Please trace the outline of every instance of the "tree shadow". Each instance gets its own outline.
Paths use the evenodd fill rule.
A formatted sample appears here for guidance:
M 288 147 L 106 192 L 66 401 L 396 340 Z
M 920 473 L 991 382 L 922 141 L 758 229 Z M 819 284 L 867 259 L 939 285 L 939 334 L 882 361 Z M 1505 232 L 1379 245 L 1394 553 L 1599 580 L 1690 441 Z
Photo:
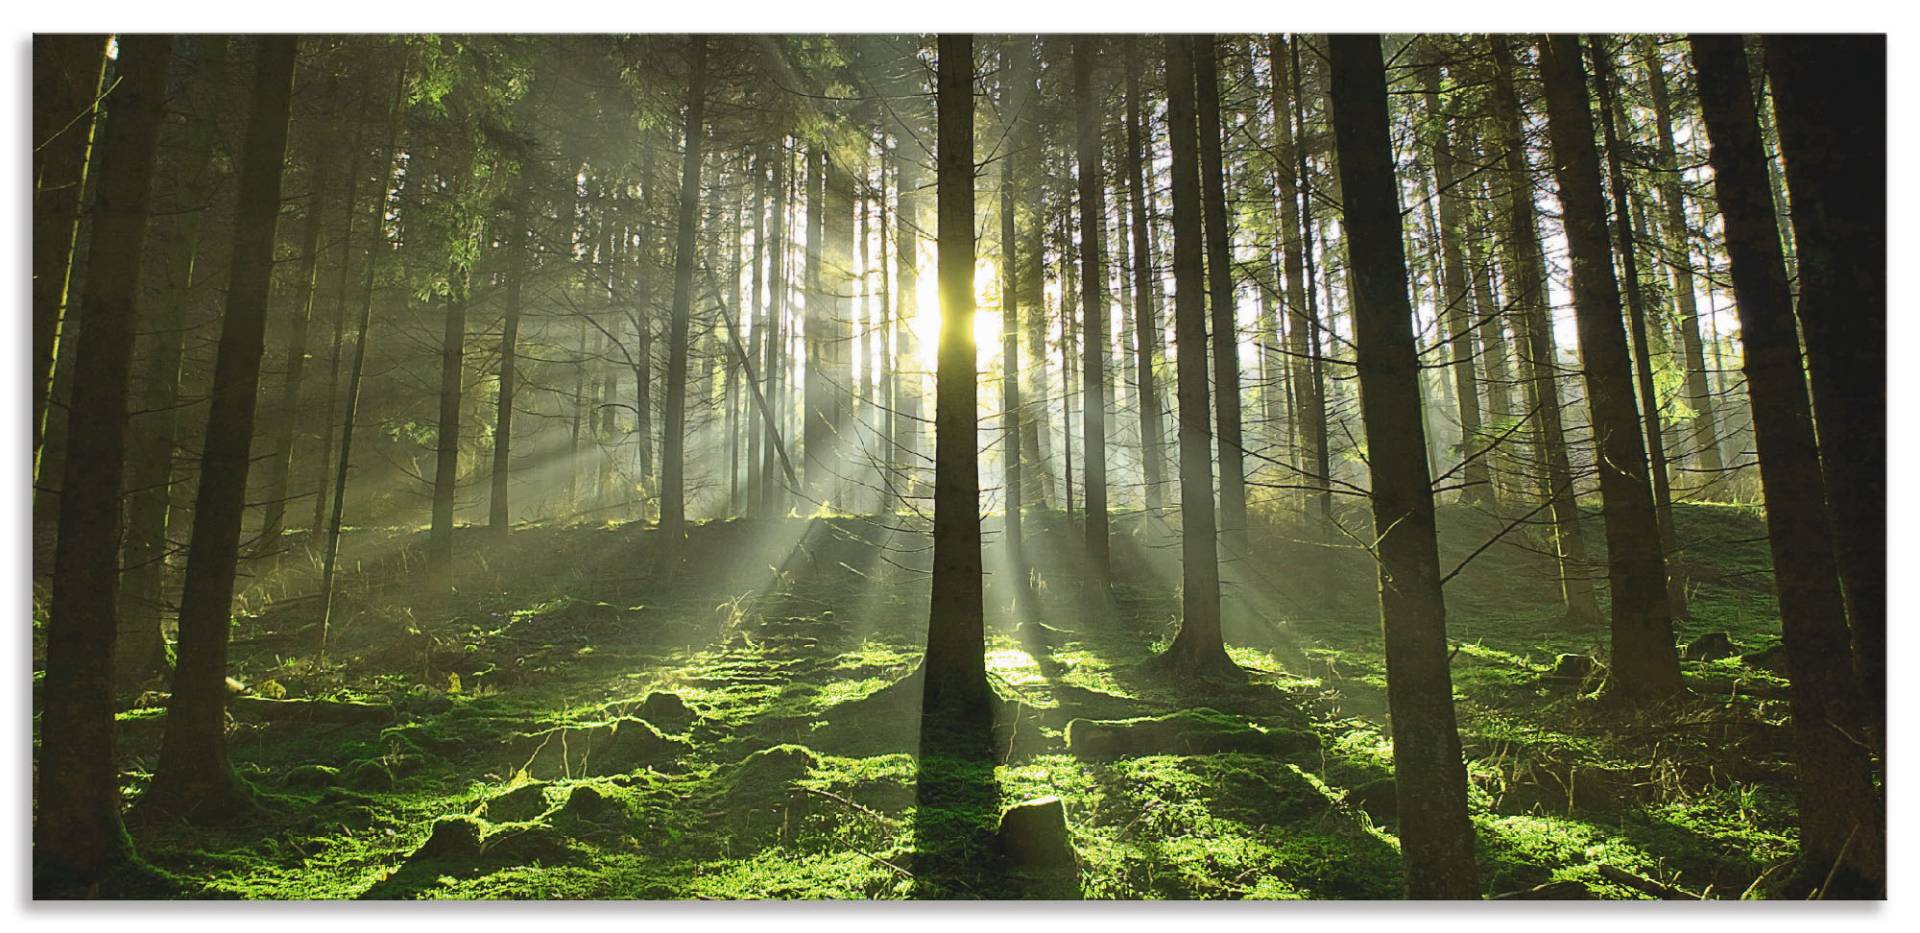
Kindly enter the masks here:
M 915 842 L 913 895 L 922 899 L 999 898 L 1010 896 L 1005 866 L 994 835 L 1000 807 L 1000 789 L 995 774 L 996 758 L 993 745 L 991 708 L 974 710 L 947 708 L 922 710 L 918 755 L 918 773 L 913 824 Z

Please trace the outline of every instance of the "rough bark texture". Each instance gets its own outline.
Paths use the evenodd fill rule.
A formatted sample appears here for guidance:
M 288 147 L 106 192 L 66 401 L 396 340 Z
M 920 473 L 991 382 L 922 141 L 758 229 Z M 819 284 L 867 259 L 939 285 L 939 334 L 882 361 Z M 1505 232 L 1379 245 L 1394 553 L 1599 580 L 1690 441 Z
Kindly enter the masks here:
M 941 320 L 935 411 L 935 470 L 932 589 L 926 654 L 923 711 L 971 723 L 986 715 L 990 696 L 986 679 L 977 441 L 978 414 L 974 309 L 974 122 L 972 37 L 945 33 L 938 38 L 937 117 L 938 274 Z
M 1172 183 L 1176 337 L 1183 577 L 1181 628 L 1162 661 L 1177 673 L 1199 674 L 1235 668 L 1224 649 L 1211 460 L 1211 439 L 1199 155 L 1194 97 L 1193 40 L 1185 36 L 1169 36 L 1165 39 Z
M 1241 408 L 1239 342 L 1231 234 L 1228 225 L 1216 37 L 1206 34 L 1193 39 L 1196 116 L 1202 178 L 1203 216 L 1212 338 L 1215 421 L 1219 470 L 1219 511 L 1221 532 L 1232 556 L 1245 553 L 1247 542 L 1247 516 Z
M 1795 208 L 1792 219 L 1801 263 L 1798 314 L 1805 340 L 1828 497 L 1837 526 L 1847 531 L 1838 541 L 1840 570 L 1847 594 L 1859 669 L 1865 684 L 1870 724 L 1884 749 L 1887 666 L 1887 232 L 1886 38 L 1865 37 L 1768 37 L 1767 56 L 1788 183 Z
M 1659 700 L 1683 690 L 1666 593 L 1666 575 L 1626 341 L 1619 288 L 1613 269 L 1595 137 L 1578 37 L 1554 34 L 1541 43 L 1541 67 L 1547 102 L 1550 139 L 1572 270 L 1572 287 L 1596 447 L 1606 535 L 1611 603 L 1612 669 L 1608 691 L 1630 701 Z
M 56 35 L 35 37 L 33 44 L 33 286 L 33 445 L 36 481 L 45 423 L 45 413 L 66 307 L 83 195 L 99 109 L 96 102 L 105 68 L 107 35 Z
M 1801 877 L 1824 888 L 1827 896 L 1885 897 L 1885 804 L 1875 787 L 1869 747 L 1858 740 L 1865 724 L 1853 662 L 1840 574 L 1792 311 L 1792 305 L 1744 52 L 1738 37 L 1694 35 L 1691 39 L 1739 315 L 1780 608 L 1788 660 L 1796 769 L 1796 797 L 1803 855 Z
M 1466 772 L 1455 720 L 1432 494 L 1420 426 L 1419 363 L 1415 348 L 1389 126 L 1386 79 L 1378 35 L 1329 36 L 1332 107 L 1351 266 L 1357 371 L 1368 447 L 1401 840 L 1409 898 L 1478 898 L 1481 892 L 1473 856 L 1474 831 L 1468 817 Z
M 159 762 L 142 805 L 191 822 L 234 818 L 250 794 L 229 764 L 225 738 L 228 638 L 258 392 L 297 45 L 295 36 L 270 36 L 259 40 L 245 140 L 241 156 L 229 282 L 216 359 L 180 616 L 178 659 Z
M 113 661 L 115 638 L 115 600 L 130 370 L 153 173 L 172 39 L 129 35 L 120 47 L 120 75 L 101 140 L 115 155 L 103 165 L 89 243 L 90 270 L 80 295 L 89 322 L 78 338 L 74 360 L 89 375 L 74 386 L 62 487 L 76 494 L 61 496 L 42 695 L 33 846 L 35 893 L 95 882 L 133 855 L 121 819 L 117 771 L 113 751 Z

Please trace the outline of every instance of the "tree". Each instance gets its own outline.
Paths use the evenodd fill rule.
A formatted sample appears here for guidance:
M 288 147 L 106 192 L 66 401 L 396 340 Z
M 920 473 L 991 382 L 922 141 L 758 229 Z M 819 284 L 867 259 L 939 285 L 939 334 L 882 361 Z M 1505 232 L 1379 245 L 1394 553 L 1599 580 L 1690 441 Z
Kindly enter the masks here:
M 33 335 L 33 435 L 34 473 L 37 481 L 47 404 L 68 298 L 70 279 L 106 61 L 106 34 L 36 36 L 33 43 Z
M 1710 156 L 1742 328 L 1748 380 L 1789 673 L 1802 860 L 1798 890 L 1820 889 L 1826 896 L 1882 898 L 1886 895 L 1884 803 L 1874 783 L 1870 748 L 1858 740 L 1864 728 L 1833 530 L 1826 505 L 1820 450 L 1815 439 L 1786 274 L 1744 49 L 1738 36 L 1690 36 L 1710 145 Z
M 229 764 L 225 742 L 228 638 L 258 390 L 288 127 L 297 36 L 276 35 L 259 38 L 245 140 L 241 156 L 230 275 L 217 356 L 181 607 L 178 658 L 160 758 L 141 807 L 195 822 L 229 819 L 250 808 L 251 793 Z
M 1803 331 L 1826 490 L 1836 526 L 1847 531 L 1836 541 L 1859 669 L 1866 689 L 1869 723 L 1884 750 L 1887 667 L 1887 368 L 1886 219 L 1887 213 L 1886 42 L 1884 37 L 1768 37 L 1766 56 L 1793 211 L 1792 220 L 1800 262 L 1799 320 Z
M 975 260 L 974 227 L 974 68 L 971 35 L 940 34 L 937 57 L 937 267 L 941 320 L 935 407 L 935 469 L 932 590 L 924 673 L 923 715 L 966 725 L 988 720 L 990 696 L 985 670 L 985 644 L 977 442 L 978 416 L 973 280 Z
M 1666 592 L 1666 572 L 1636 405 L 1618 284 L 1614 275 L 1594 132 L 1578 37 L 1554 34 L 1541 42 L 1541 72 L 1547 98 L 1549 133 L 1572 270 L 1572 288 L 1597 449 L 1611 599 L 1612 668 L 1608 693 L 1630 702 L 1661 700 L 1683 690 Z
M 1073 40 L 1073 84 L 1077 124 L 1076 147 L 1080 231 L 1079 246 L 1083 349 L 1082 372 L 1083 440 L 1085 480 L 1085 537 L 1092 591 L 1086 595 L 1092 605 L 1106 605 L 1111 577 L 1107 485 L 1105 378 L 1106 359 L 1107 281 L 1103 237 L 1106 210 L 1101 138 L 1102 116 L 1098 111 L 1091 86 L 1094 50 L 1093 38 L 1081 35 Z
M 1409 898 L 1478 898 L 1480 891 L 1473 855 L 1473 829 L 1467 813 L 1467 779 L 1454 713 L 1431 481 L 1424 454 L 1418 357 L 1415 351 L 1387 105 L 1387 85 L 1378 35 L 1329 35 L 1330 96 L 1351 267 L 1356 360 L 1371 479 L 1382 624 L 1384 632 L 1401 841 Z
M 36 897 L 99 883 L 135 856 L 120 817 L 119 781 L 113 754 L 115 603 L 130 369 L 149 210 L 149 199 L 172 48 L 170 37 L 136 35 L 120 40 L 119 81 L 111 97 L 102 135 L 105 150 L 88 247 L 90 268 L 80 295 L 87 323 L 79 335 L 74 360 L 89 376 L 75 383 L 70 413 L 61 495 L 39 731 L 33 854 Z
M 149 318 L 152 331 L 138 413 L 129 422 L 127 527 L 122 551 L 115 668 L 116 683 L 124 690 L 147 677 L 170 670 L 162 627 L 165 610 L 162 599 L 167 567 L 179 403 L 187 324 L 187 307 L 203 245 L 200 234 L 205 210 L 187 209 L 208 204 L 219 179 L 212 164 L 217 108 L 225 80 L 226 36 L 198 38 L 194 71 L 185 99 L 188 110 L 183 151 L 175 158 L 162 160 L 156 170 L 165 206 L 157 212 L 149 242 L 160 249 L 159 287 Z
M 1156 274 L 1148 214 L 1143 136 L 1145 132 L 1139 55 L 1140 37 L 1125 38 L 1126 124 L 1125 170 L 1129 201 L 1134 307 L 1135 373 L 1142 448 L 1141 457 L 1147 509 L 1157 512 L 1164 507 L 1165 461 L 1161 398 L 1154 371 L 1154 359 L 1162 331 L 1155 295 Z
M 1534 201 L 1534 183 L 1527 155 L 1524 131 L 1525 117 L 1518 99 L 1513 72 L 1514 53 L 1506 38 L 1495 34 L 1492 40 L 1495 71 L 1494 96 L 1504 153 L 1509 304 L 1513 305 L 1527 405 L 1533 412 L 1539 456 L 1547 464 L 1545 498 L 1550 506 L 1563 600 L 1569 622 L 1582 625 L 1599 622 L 1598 603 L 1588 573 L 1587 554 L 1562 420 L 1562 407 L 1556 372 L 1558 366 L 1548 310 L 1544 263 Z
M 708 71 L 708 39 L 696 35 L 691 41 L 685 125 L 685 144 L 678 201 L 672 307 L 669 325 L 667 389 L 662 448 L 660 573 L 669 577 L 678 572 L 685 530 L 685 442 L 689 337 L 704 137 Z
M 1172 176 L 1178 412 L 1180 452 L 1183 586 L 1181 626 L 1170 648 L 1154 662 L 1178 676 L 1231 676 L 1240 670 L 1226 654 L 1221 626 L 1220 587 L 1213 492 L 1207 352 L 1198 135 L 1195 110 L 1194 40 L 1186 36 L 1166 36 L 1167 113 Z
M 1220 110 L 1220 87 L 1215 36 L 1203 35 L 1193 39 L 1197 132 L 1199 139 L 1203 220 L 1212 333 L 1215 424 L 1218 436 L 1220 523 L 1233 558 L 1244 557 L 1247 543 L 1247 516 L 1241 416 L 1239 342 L 1233 270 L 1233 250 L 1228 224 Z

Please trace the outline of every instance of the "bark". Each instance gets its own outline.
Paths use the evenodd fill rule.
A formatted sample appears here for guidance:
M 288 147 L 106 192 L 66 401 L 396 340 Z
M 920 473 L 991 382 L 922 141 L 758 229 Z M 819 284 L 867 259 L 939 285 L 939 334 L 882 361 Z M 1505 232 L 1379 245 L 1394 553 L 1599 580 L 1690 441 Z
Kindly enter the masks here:
M 301 251 L 290 315 L 279 414 L 273 425 L 268 484 L 261 535 L 255 554 L 262 557 L 278 552 L 289 497 L 294 441 L 303 408 L 300 403 L 308 352 L 307 347 L 318 278 L 320 249 L 327 218 L 324 203 L 336 162 L 340 160 L 337 143 L 318 145 L 310 167 L 310 183 L 300 241 Z M 329 101 L 338 95 L 337 81 L 331 76 L 322 92 Z
M 1302 472 L 1323 522 L 1332 520 L 1331 468 L 1325 388 L 1321 360 L 1321 327 L 1317 304 L 1313 247 L 1313 219 L 1309 197 L 1309 179 L 1305 132 L 1305 107 L 1301 84 L 1300 36 L 1287 43 L 1270 38 L 1269 55 L 1275 77 L 1275 107 L 1287 106 L 1286 117 L 1276 121 L 1276 155 L 1281 206 L 1283 252 L 1287 280 L 1286 303 L 1289 315 L 1289 351 L 1293 371 L 1294 422 L 1300 426 Z
M 230 766 L 225 738 L 228 640 L 263 348 L 298 38 L 288 34 L 260 38 L 244 145 L 241 154 L 230 275 L 217 354 L 180 612 L 178 658 L 159 761 L 142 807 L 195 823 L 232 818 L 252 795 Z
M 508 210 L 506 273 L 498 387 L 489 504 L 489 530 L 497 541 L 506 540 L 511 526 L 510 487 L 512 460 L 513 407 L 517 388 L 517 361 L 522 298 L 527 262 L 528 212 L 527 199 L 531 194 L 517 178 L 519 190 Z
M 367 262 L 346 395 L 342 410 L 341 437 L 334 472 L 332 500 L 322 567 L 320 627 L 315 655 L 324 662 L 335 592 L 335 581 L 346 490 L 365 366 L 367 344 L 371 323 L 379 256 L 386 246 L 385 219 L 398 158 L 399 142 L 404 116 L 403 104 L 407 79 L 406 70 L 403 66 L 396 75 L 394 94 L 389 106 L 383 168 L 374 195 L 368 225 Z
M 703 35 L 692 38 L 684 134 L 685 141 L 678 201 L 673 293 L 669 324 L 667 381 L 661 456 L 660 571 L 668 577 L 678 573 L 685 533 L 685 447 L 688 364 L 693 278 L 698 227 L 708 72 L 708 41 Z
M 1614 274 L 1594 131 L 1578 37 L 1554 34 L 1541 42 L 1541 71 L 1547 102 L 1550 140 L 1572 271 L 1572 287 L 1598 462 L 1611 600 L 1612 669 L 1608 692 L 1630 702 L 1658 701 L 1683 691 L 1666 592 L 1666 572 L 1634 391 L 1618 284 Z
M 99 108 L 97 101 L 105 71 L 107 35 L 52 35 L 35 37 L 33 44 L 33 285 L 33 429 L 34 477 L 37 482 L 47 403 L 65 315 L 84 192 Z
M 1017 35 L 1008 41 L 1009 79 L 1003 98 L 1009 135 L 1019 139 L 1002 158 L 999 235 L 1001 257 L 1003 318 L 1002 325 L 1002 420 L 1006 545 L 1017 589 L 1023 589 L 1026 575 L 1023 547 L 1023 474 L 1020 338 L 1023 293 L 1020 278 L 1020 257 L 1016 218 L 1023 146 L 1032 136 L 1026 130 L 1032 119 L 1024 114 L 1031 97 L 1032 38 Z
M 1221 627 L 1220 589 L 1212 477 L 1209 398 L 1198 132 L 1196 123 L 1193 39 L 1178 35 L 1165 38 L 1172 181 L 1178 412 L 1180 451 L 1183 586 L 1180 630 L 1161 662 L 1180 675 L 1238 670 L 1226 654 Z
M 785 325 L 788 269 L 786 261 L 789 246 L 786 226 L 789 202 L 788 169 L 791 159 L 783 141 L 774 147 L 771 183 L 774 197 L 771 209 L 769 238 L 772 249 L 769 262 L 768 337 L 765 346 L 764 369 L 769 386 L 767 395 L 780 413 L 788 410 L 783 404 L 785 387 L 784 370 L 788 355 L 784 348 L 788 336 L 783 329 Z M 773 470 L 775 452 L 781 449 L 779 421 L 773 418 L 767 425 L 763 446 L 762 478 L 766 485 L 763 492 L 763 508 L 776 517 L 786 511 L 787 495 L 779 486 Z
M 752 254 L 751 297 L 742 314 L 752 314 L 752 329 L 747 350 L 749 361 L 762 361 L 766 355 L 768 316 L 764 297 L 766 293 L 767 227 L 767 152 L 762 150 L 755 153 L 752 160 L 753 190 L 752 212 L 754 249 Z M 764 455 L 765 430 L 759 421 L 750 419 L 747 427 L 747 476 L 746 503 L 747 515 L 763 518 L 767 497 Z M 768 391 L 770 384 L 756 383 L 753 388 L 756 395 Z M 771 372 L 769 368 L 762 367 L 761 373 Z
M 113 742 L 113 675 L 116 577 L 131 361 L 153 173 L 173 40 L 165 36 L 127 36 L 120 45 L 119 78 L 101 140 L 112 155 L 102 166 L 89 241 L 89 273 L 80 294 L 89 324 L 79 335 L 74 360 L 89 377 L 74 384 L 62 485 L 59 520 L 41 700 L 33 846 L 35 893 L 97 883 L 134 856 L 122 823 Z
M 1687 395 L 1695 414 L 1691 435 L 1697 467 L 1711 474 L 1723 469 L 1715 397 L 1709 385 L 1695 292 L 1690 233 L 1674 137 L 1672 109 L 1663 62 L 1651 36 L 1643 39 L 1643 50 L 1646 55 L 1649 93 L 1655 114 L 1659 197 L 1663 213 L 1662 218 L 1664 260 L 1673 273 L 1674 303 L 1684 356 Z
M 1644 415 L 1642 419 L 1661 550 L 1666 566 L 1667 601 L 1670 613 L 1677 618 L 1688 618 L 1685 576 L 1678 564 L 1678 545 L 1673 518 L 1663 423 L 1653 372 L 1653 357 L 1648 334 L 1648 309 L 1642 290 L 1638 252 L 1627 181 L 1620 152 L 1625 124 L 1614 90 L 1612 57 L 1599 37 L 1589 37 L 1589 50 L 1595 72 L 1595 81 L 1604 114 L 1602 125 L 1617 244 L 1624 279 L 1638 391 Z
M 1495 105 L 1500 114 L 1501 143 L 1506 180 L 1506 242 L 1509 264 L 1509 303 L 1514 309 L 1522 377 L 1527 390 L 1527 403 L 1535 421 L 1539 459 L 1546 464 L 1546 499 L 1550 502 L 1555 550 L 1558 560 L 1563 602 L 1570 622 L 1583 625 L 1598 622 L 1600 612 L 1588 569 L 1587 555 L 1563 424 L 1557 369 L 1531 172 L 1527 159 L 1523 115 L 1512 77 L 1514 54 L 1505 37 L 1494 35 Z
M 454 561 L 453 534 L 458 481 L 465 342 L 470 285 L 470 269 L 456 262 L 447 271 L 446 311 L 443 320 L 438 416 L 436 425 L 435 466 L 427 557 L 426 586 L 430 592 L 441 595 L 452 590 L 454 583 Z M 457 200 L 471 166 L 472 152 L 462 152 L 450 186 Z M 470 238 L 472 233 L 462 231 L 455 236 Z
M 1219 103 L 1220 93 L 1215 36 L 1204 35 L 1193 38 L 1197 134 L 1199 139 L 1203 217 L 1212 335 L 1215 422 L 1218 442 L 1220 528 L 1232 557 L 1246 554 L 1247 518 L 1236 296 L 1233 278 L 1233 251 L 1227 217 L 1226 174 L 1222 152 L 1222 126 Z
M 182 156 L 161 166 L 160 184 L 171 200 L 170 210 L 153 224 L 162 262 L 152 321 L 153 335 L 144 372 L 138 414 L 129 423 L 127 522 L 119 589 L 115 676 L 121 691 L 170 667 L 162 628 L 166 607 L 162 599 L 167 572 L 168 536 L 188 300 L 201 247 L 201 208 L 209 202 L 217 180 L 212 161 L 217 95 L 225 79 L 226 37 L 209 37 L 200 41 L 194 75 L 187 90 L 187 125 Z
M 938 273 L 941 319 L 935 414 L 936 439 L 932 585 L 924 682 L 923 715 L 933 714 L 953 722 L 972 723 L 989 715 L 990 692 L 986 681 L 978 470 L 976 349 L 973 337 L 975 243 L 973 54 L 971 36 L 944 34 L 938 38 L 937 121 Z
M 1440 316 L 1451 353 L 1451 374 L 1463 440 L 1459 449 L 1463 458 L 1461 502 L 1486 505 L 1494 500 L 1489 461 L 1481 448 L 1485 442 L 1480 418 L 1480 385 L 1475 371 L 1479 330 L 1473 323 L 1467 267 L 1462 242 L 1465 235 L 1464 199 L 1454 157 L 1452 97 L 1443 108 L 1441 97 L 1441 70 L 1439 64 L 1429 64 L 1422 69 L 1424 103 L 1430 126 L 1430 140 L 1437 193 L 1442 262 Z
M 1859 670 L 1864 681 L 1869 722 L 1884 752 L 1887 655 L 1887 240 L 1886 42 L 1883 37 L 1768 37 L 1768 58 L 1786 172 L 1795 207 L 1792 219 L 1801 262 L 1798 314 L 1806 345 L 1814 409 L 1830 507 L 1837 526 L 1847 531 L 1838 541 L 1840 570 L 1848 601 Z
M 1875 786 L 1869 746 L 1857 740 L 1866 724 L 1853 663 L 1833 527 L 1827 510 L 1820 449 L 1815 439 L 1783 257 L 1765 169 L 1766 157 L 1739 37 L 1693 35 L 1691 40 L 1741 325 L 1748 381 L 1789 672 L 1803 877 L 1819 885 L 1827 896 L 1885 898 L 1885 803 Z
M 1085 523 L 1085 541 L 1092 592 L 1087 597 L 1102 604 L 1111 582 L 1107 474 L 1105 382 L 1108 297 L 1104 249 L 1105 185 L 1103 171 L 1101 131 L 1103 116 L 1097 112 L 1092 86 L 1094 39 L 1083 36 L 1073 39 L 1073 87 L 1076 104 L 1081 318 L 1083 335 L 1082 386 Z
M 1332 113 L 1342 187 L 1343 220 L 1349 239 L 1357 370 L 1368 453 L 1401 842 L 1409 898 L 1479 898 L 1480 885 L 1473 857 L 1474 831 L 1468 816 L 1466 771 L 1455 719 L 1431 482 L 1422 453 L 1420 367 L 1413 333 L 1389 124 L 1386 77 L 1378 35 L 1329 36 Z

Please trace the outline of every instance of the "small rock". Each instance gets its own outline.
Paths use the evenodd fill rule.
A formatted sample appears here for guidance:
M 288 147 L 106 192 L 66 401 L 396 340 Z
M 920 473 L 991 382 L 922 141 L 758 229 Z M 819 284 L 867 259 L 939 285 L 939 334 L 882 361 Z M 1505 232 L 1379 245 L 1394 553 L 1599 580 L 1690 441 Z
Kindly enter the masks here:
M 665 732 L 683 733 L 700 717 L 676 694 L 664 692 L 654 692 L 647 695 L 638 711 L 640 717 Z
M 1056 796 L 1048 795 L 1014 805 L 1003 812 L 997 834 L 998 841 L 1011 869 L 1033 876 L 1060 877 L 1076 875 L 1078 870 L 1076 854 L 1070 842 L 1063 800 Z
M 1734 656 L 1736 652 L 1728 632 L 1712 632 L 1701 636 L 1684 646 L 1682 653 L 1684 659 L 1694 661 L 1710 661 Z
M 434 823 L 429 837 L 413 854 L 412 859 L 450 859 L 477 858 L 482 852 L 481 840 L 482 824 L 478 820 L 464 816 L 442 817 Z
M 490 820 L 496 822 L 522 822 L 539 816 L 549 810 L 549 803 L 546 796 L 547 782 L 530 782 L 489 798 L 484 805 L 484 815 Z
M 616 802 L 591 785 L 580 785 L 573 788 L 560 811 L 562 815 L 576 819 L 592 822 L 600 821 L 608 817 L 610 812 L 618 809 Z

